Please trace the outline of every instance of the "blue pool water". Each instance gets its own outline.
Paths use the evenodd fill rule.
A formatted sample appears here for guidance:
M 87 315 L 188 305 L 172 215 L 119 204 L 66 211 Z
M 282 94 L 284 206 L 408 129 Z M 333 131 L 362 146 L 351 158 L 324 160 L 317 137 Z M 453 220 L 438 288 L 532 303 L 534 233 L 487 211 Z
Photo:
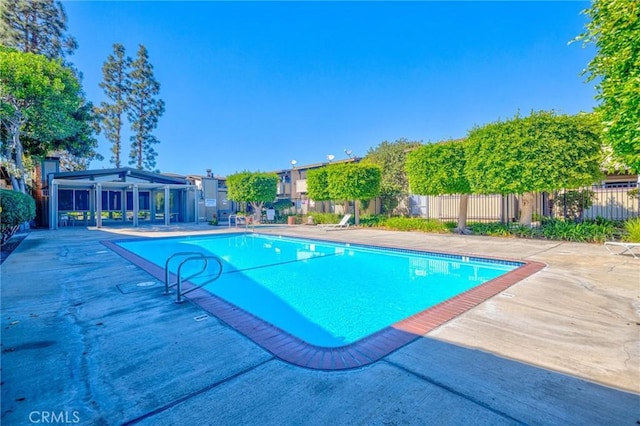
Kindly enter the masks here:
M 220 279 L 203 287 L 208 291 L 289 333 L 311 344 L 325 347 L 337 347 L 349 344 L 518 267 L 519 263 L 413 251 L 255 234 L 224 234 L 219 236 L 158 239 L 118 242 L 119 246 L 162 267 L 169 256 L 177 252 L 195 251 L 219 256 L 223 260 L 224 272 Z M 172 270 L 177 269 L 177 261 Z

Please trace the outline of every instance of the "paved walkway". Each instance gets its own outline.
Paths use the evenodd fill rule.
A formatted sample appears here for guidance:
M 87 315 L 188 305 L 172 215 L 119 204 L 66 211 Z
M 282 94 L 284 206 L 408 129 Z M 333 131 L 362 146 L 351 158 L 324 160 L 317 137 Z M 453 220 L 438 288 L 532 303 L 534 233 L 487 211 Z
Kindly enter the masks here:
M 265 228 L 265 232 L 321 237 L 329 239 L 540 261 L 548 267 L 369 367 L 337 372 L 315 371 L 288 365 L 210 315 L 202 320 L 203 310 L 192 304 L 177 305 L 162 295 L 160 283 L 103 246 L 99 241 L 131 235 L 152 237 L 213 229 L 207 226 L 101 230 L 73 229 L 31 232 L 1 266 L 2 386 L 2 425 L 65 422 L 90 425 L 145 424 L 151 425 L 436 424 L 636 424 L 640 419 L 640 262 L 628 256 L 612 256 L 600 245 L 363 230 L 323 231 L 313 227 Z

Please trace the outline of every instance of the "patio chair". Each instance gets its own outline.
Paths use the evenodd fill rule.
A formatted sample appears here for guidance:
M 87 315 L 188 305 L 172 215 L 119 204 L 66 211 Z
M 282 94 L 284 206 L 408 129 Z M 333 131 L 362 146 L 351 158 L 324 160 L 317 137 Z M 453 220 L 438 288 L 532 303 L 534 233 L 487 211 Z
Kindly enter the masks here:
M 266 221 L 269 223 L 274 223 L 275 221 L 275 209 L 267 209 L 266 212 Z
M 633 250 L 636 249 L 640 249 L 640 243 L 624 242 L 605 242 L 604 245 L 609 252 L 613 254 L 617 254 L 621 255 L 627 252 L 637 259 L 639 258 Z M 615 247 L 623 249 L 621 250 L 613 251 L 610 247 Z
M 351 214 L 345 214 L 339 223 L 333 224 L 321 224 L 317 225 L 322 229 L 324 230 L 333 229 L 346 229 L 350 226 L 349 221 Z

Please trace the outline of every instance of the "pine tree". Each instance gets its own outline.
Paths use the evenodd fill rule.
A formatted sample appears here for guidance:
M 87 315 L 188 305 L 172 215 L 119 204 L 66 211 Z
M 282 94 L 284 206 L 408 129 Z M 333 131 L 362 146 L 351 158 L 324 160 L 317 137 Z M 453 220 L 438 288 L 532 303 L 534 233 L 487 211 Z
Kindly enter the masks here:
M 121 134 L 123 127 L 125 115 L 130 107 L 127 104 L 127 98 L 131 90 L 131 81 L 128 74 L 132 62 L 130 57 L 125 56 L 125 49 L 123 45 L 117 43 L 113 45 L 113 54 L 109 55 L 102 68 L 104 80 L 99 85 L 104 91 L 110 102 L 101 102 L 98 112 L 100 119 L 100 123 L 106 137 L 112 144 L 111 150 L 112 154 L 111 161 L 117 168 L 121 167 L 120 157 L 121 153 Z
M 64 58 L 67 54 L 72 54 L 77 48 L 77 43 L 75 39 L 66 33 L 67 29 L 67 17 L 60 1 L 48 0 L 0 0 L 1 17 L 0 22 L 0 44 L 26 52 L 41 54 L 50 59 Z
M 159 117 L 164 113 L 164 102 L 157 98 L 161 86 L 154 78 L 152 65 L 149 61 L 147 48 L 140 44 L 136 59 L 132 64 L 132 70 L 130 74 L 131 86 L 127 101 L 129 105 L 128 116 L 134 134 L 130 138 L 132 143 L 129 164 L 134 165 L 139 169 L 151 170 L 155 167 L 157 154 L 152 146 L 160 142 L 151 133 L 157 126 Z

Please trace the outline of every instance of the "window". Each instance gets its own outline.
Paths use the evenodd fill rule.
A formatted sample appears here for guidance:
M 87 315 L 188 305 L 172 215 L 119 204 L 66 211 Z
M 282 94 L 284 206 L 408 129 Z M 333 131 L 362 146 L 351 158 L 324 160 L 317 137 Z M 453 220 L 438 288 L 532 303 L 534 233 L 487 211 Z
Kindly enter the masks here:
M 149 210 L 150 208 L 150 193 L 148 192 L 140 192 L 139 195 L 139 209 L 142 210 Z
M 78 211 L 89 211 L 89 190 L 75 190 L 74 200 L 75 204 L 73 210 Z
M 102 211 L 111 210 L 122 210 L 122 193 L 119 191 L 102 191 Z
M 90 197 L 89 190 L 80 190 L 62 189 L 58 191 L 58 211 L 90 211 L 89 202 Z
M 139 210 L 150 210 L 149 196 L 149 192 L 139 192 L 139 207 L 138 205 Z M 129 191 L 126 194 L 126 210 L 133 210 L 133 192 Z
M 75 192 L 72 190 L 58 190 L 58 209 L 61 211 L 70 211 L 74 210 L 73 205 L 74 197 L 73 193 Z

